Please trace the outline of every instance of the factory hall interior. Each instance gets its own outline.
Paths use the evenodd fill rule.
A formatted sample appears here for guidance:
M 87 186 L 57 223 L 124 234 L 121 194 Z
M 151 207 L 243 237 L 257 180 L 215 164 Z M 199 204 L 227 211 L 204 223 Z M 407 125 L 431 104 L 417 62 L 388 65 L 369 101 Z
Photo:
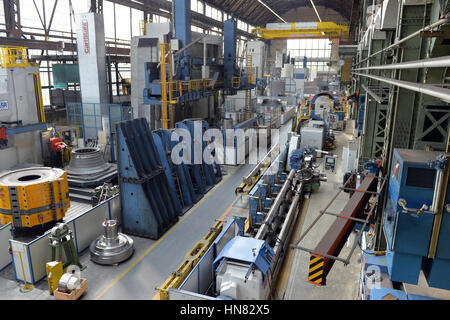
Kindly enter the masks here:
M 285 300 L 450 300 L 450 0 L 0 0 L 0 300 L 149 300 L 195 300 L 199 303 L 231 303 Z

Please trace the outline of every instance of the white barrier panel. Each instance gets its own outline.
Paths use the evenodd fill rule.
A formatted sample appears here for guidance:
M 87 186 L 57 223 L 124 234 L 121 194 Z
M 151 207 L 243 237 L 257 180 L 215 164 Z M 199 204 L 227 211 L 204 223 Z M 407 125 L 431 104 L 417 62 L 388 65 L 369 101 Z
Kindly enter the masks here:
M 168 292 L 169 300 L 219 300 L 216 298 L 207 296 L 183 290 L 171 288 L 169 288 Z
M 11 232 L 12 224 L 10 223 L 6 225 L 1 227 L 0 228 L 0 271 L 4 269 L 6 267 L 12 262 L 11 257 L 9 253 L 8 246 L 9 248 L 9 240 L 11 237 Z
M 198 265 L 198 291 L 196 292 L 203 293 L 207 293 L 208 290 L 212 281 L 212 272 L 211 267 L 213 262 L 215 258 L 214 254 L 214 250 L 208 250 L 205 254 L 203 258 L 203 263 L 200 265 Z M 214 249 L 212 245 L 210 249 Z
M 120 198 L 121 197 L 117 196 L 113 198 L 112 198 L 110 202 L 109 201 L 110 211 L 110 219 L 118 219 L 120 224 L 121 216 L 121 207 Z
M 21 254 L 27 282 L 34 284 L 46 276 L 46 263 L 50 261 L 50 251 L 48 234 L 52 231 L 50 230 L 43 235 L 28 243 L 13 240 L 9 240 L 13 253 L 12 260 L 16 281 L 23 281 L 23 277 L 18 250 L 25 250 Z M 113 218 L 120 215 L 120 200 L 118 194 L 116 196 L 102 203 L 83 214 L 65 222 L 68 227 L 73 231 L 75 245 L 78 253 L 88 248 L 91 242 L 104 232 L 103 231 L 101 224 L 105 219 Z M 63 262 L 67 261 L 63 250 Z M 114 205 L 110 203 L 114 201 Z
M 189 292 L 200 293 L 198 290 L 199 281 L 198 266 L 198 265 L 194 268 L 180 287 L 180 289 L 182 289 Z M 201 260 L 200 259 L 199 264 L 203 261 Z M 207 253 L 210 251 L 208 249 Z
M 92 242 L 99 236 L 104 233 L 103 232 L 102 222 L 109 218 L 108 202 L 102 204 L 81 215 L 74 221 L 75 225 L 76 241 L 79 253 L 89 247 Z
M 50 261 L 51 257 L 51 253 L 50 251 L 48 235 L 51 232 L 47 232 L 41 237 L 29 243 L 27 247 L 28 247 L 29 252 L 32 264 L 32 267 L 34 283 L 46 276 L 46 263 Z M 62 261 L 65 261 L 64 257 Z
M 15 275 L 15 280 L 24 282 L 24 277 L 28 283 L 35 283 L 32 270 L 32 264 L 27 245 L 21 242 L 13 240 L 10 240 L 9 243 L 11 247 L 12 251 L 12 261 L 14 269 Z

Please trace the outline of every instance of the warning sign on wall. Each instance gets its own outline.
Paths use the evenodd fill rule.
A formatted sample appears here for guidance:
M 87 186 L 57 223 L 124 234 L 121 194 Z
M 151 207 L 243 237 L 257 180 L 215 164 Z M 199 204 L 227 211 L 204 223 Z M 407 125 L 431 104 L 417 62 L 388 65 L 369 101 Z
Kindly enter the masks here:
M 3 111 L 5 111 L 9 109 L 8 102 L 9 101 L 0 101 L 0 112 Z

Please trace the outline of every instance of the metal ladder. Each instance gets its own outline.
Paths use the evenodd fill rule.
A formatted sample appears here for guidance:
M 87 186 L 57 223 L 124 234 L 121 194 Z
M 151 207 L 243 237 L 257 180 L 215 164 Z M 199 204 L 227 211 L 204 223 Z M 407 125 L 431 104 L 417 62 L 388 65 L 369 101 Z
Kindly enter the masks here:
M 171 175 L 172 175 L 175 186 L 177 196 L 179 199 L 181 203 L 181 205 L 182 209 L 185 205 L 181 189 L 181 187 L 176 169 L 174 165 L 172 165 L 171 168 Z

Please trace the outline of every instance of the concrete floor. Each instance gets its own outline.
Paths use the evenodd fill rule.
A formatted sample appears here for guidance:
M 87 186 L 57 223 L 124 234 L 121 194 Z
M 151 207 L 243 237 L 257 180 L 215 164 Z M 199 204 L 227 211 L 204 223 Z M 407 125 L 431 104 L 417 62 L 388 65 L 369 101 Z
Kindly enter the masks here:
M 350 265 L 345 266 L 340 262 L 335 262 L 327 277 L 327 285 L 320 287 L 307 282 L 309 263 L 309 252 L 292 249 L 296 251 L 293 265 L 286 292 L 285 300 L 349 300 L 356 299 L 357 295 L 359 274 L 361 265 L 358 261 L 361 250 L 355 250 L 352 256 Z M 337 170 L 335 174 L 327 174 L 328 181 L 321 184 L 320 189 L 311 195 L 304 222 L 301 234 L 304 232 L 326 206 L 342 185 L 343 175 L 341 171 L 342 163 L 342 148 L 352 136 L 343 132 L 336 132 L 336 149 L 331 151 L 338 156 Z M 337 218 L 329 215 L 323 215 L 322 217 L 301 242 L 300 246 L 313 250 L 320 240 L 325 234 L 330 226 Z M 344 207 L 349 198 L 348 193 L 342 192 L 327 211 L 337 213 Z M 338 257 L 346 258 L 350 251 L 345 245 Z M 297 238 L 301 235 L 293 235 L 293 238 Z

